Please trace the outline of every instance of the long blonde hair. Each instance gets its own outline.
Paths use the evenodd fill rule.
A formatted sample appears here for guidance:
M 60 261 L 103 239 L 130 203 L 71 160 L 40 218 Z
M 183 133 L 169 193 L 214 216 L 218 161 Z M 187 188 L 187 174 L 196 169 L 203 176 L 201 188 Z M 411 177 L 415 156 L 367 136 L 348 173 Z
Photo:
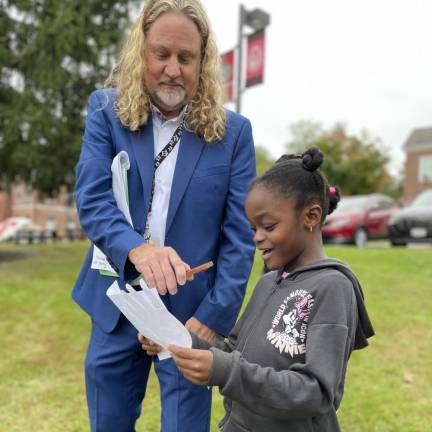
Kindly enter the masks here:
M 140 15 L 122 49 L 119 61 L 114 67 L 105 84 L 106 87 L 115 87 L 117 91 L 116 111 L 121 123 L 131 131 L 136 131 L 143 125 L 147 124 L 150 107 L 150 97 L 145 86 L 144 79 L 145 68 L 144 51 L 147 33 L 153 22 L 163 13 L 170 11 L 180 11 L 192 20 L 196 25 L 201 36 L 201 71 L 196 94 L 188 105 L 186 127 L 208 142 L 212 142 L 222 139 L 225 133 L 225 113 L 222 102 L 222 80 L 219 55 L 215 40 L 210 27 L 208 18 L 199 0 L 150 0 L 145 3 Z

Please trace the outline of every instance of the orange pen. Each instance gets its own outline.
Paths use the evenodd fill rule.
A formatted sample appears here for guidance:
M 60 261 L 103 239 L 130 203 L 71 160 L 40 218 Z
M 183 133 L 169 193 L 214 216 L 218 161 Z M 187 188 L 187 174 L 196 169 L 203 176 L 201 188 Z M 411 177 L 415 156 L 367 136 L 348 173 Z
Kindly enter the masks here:
M 204 263 L 188 270 L 186 272 L 186 276 L 189 280 L 190 276 L 191 276 L 202 271 L 204 271 L 210 268 L 214 265 L 212 261 L 210 261 L 205 263 Z

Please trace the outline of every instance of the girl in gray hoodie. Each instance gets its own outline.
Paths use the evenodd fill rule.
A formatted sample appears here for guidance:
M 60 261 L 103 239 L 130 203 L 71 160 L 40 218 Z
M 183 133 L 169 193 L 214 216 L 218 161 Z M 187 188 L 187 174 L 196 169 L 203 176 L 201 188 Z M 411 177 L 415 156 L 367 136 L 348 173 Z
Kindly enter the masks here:
M 219 426 L 223 432 L 335 432 L 340 430 L 336 415 L 343 393 L 347 363 L 352 350 L 367 347 L 367 338 L 374 334 L 364 303 L 361 287 L 351 270 L 339 261 L 327 258 L 323 248 L 320 228 L 328 214 L 334 210 L 339 200 L 337 188 L 329 187 L 319 168 L 323 161 L 323 154 L 317 149 L 313 148 L 300 155 L 285 155 L 251 184 L 245 205 L 247 215 L 255 232 L 254 240 L 268 269 L 274 270 L 264 275 L 258 283 L 244 312 L 226 341 L 212 344 L 193 335 L 193 349 L 169 346 L 175 362 L 186 378 L 199 385 L 218 386 L 224 400 L 226 414 Z M 154 355 L 161 349 L 151 341 L 140 335 L 140 341 L 148 354 Z

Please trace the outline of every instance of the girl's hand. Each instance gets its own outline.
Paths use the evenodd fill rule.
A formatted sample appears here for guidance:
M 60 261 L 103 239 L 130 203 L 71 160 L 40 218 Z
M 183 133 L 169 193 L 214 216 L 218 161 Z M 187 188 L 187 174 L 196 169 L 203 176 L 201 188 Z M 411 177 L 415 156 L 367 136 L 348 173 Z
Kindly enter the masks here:
M 173 345 L 169 345 L 169 350 L 177 366 L 184 377 L 195 384 L 201 385 L 203 386 L 207 384 L 213 365 L 213 353 L 208 350 L 204 350 L 185 348 Z
M 162 347 L 151 340 L 147 338 L 143 335 L 139 333 L 138 334 L 138 339 L 139 341 L 142 345 L 142 349 L 145 350 L 148 355 L 151 356 L 159 354 L 160 352 L 163 348 Z

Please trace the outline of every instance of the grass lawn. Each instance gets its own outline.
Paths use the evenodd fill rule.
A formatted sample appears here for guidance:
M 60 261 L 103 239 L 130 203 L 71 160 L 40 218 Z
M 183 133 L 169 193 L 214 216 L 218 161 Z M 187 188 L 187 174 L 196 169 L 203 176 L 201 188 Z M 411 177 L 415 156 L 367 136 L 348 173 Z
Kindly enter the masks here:
M 53 245 L 22 246 L 0 245 L 0 431 L 11 432 L 33 431 L 38 432 L 79 432 L 88 430 L 83 374 L 83 364 L 89 329 L 89 318 L 70 300 L 70 291 L 88 245 L 84 242 Z M 328 247 L 327 254 L 349 263 L 361 281 L 365 292 L 368 308 L 377 333 L 368 349 L 354 353 L 350 361 L 346 384 L 346 391 L 339 414 L 342 430 L 352 432 L 432 432 L 432 316 L 432 249 L 358 249 L 347 247 Z M 159 432 L 159 397 L 156 379 L 152 375 L 137 432 Z M 217 422 L 222 416 L 221 398 L 215 388 L 212 431 L 217 431 Z M 261 264 L 257 259 L 248 292 L 248 296 L 259 275 Z

